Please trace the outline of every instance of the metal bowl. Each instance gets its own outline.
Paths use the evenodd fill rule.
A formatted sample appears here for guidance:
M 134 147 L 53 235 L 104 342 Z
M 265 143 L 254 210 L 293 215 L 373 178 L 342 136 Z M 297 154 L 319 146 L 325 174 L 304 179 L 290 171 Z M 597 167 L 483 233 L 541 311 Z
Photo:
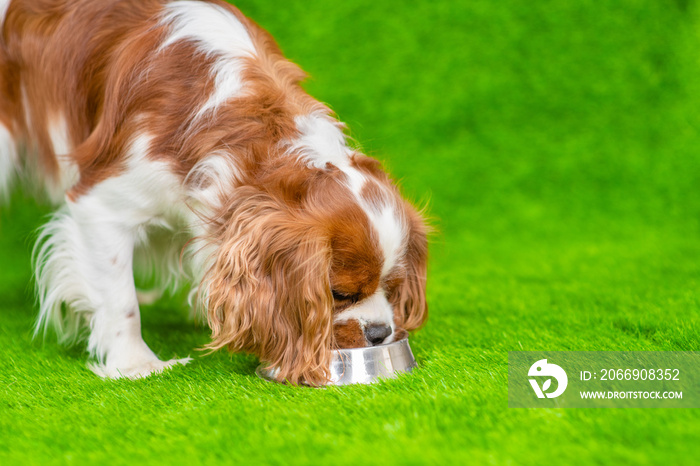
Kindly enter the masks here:
M 395 378 L 401 373 L 411 372 L 417 365 L 408 342 L 408 338 L 404 338 L 398 341 L 384 345 L 368 347 L 334 350 L 330 368 L 331 377 L 328 385 L 370 384 L 381 378 Z M 277 378 L 278 370 L 274 368 L 270 370 L 266 369 L 265 365 L 259 365 L 255 373 L 261 378 L 269 381 L 278 382 Z

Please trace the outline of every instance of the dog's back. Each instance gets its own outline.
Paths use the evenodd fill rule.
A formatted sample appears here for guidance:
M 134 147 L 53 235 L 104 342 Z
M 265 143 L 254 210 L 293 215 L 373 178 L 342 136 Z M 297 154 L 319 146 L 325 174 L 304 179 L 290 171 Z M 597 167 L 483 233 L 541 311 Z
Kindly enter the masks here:
M 204 66 L 197 70 L 194 50 L 183 54 L 184 47 L 179 47 L 180 57 L 174 57 L 172 53 L 157 53 L 170 24 L 164 19 L 166 2 L 159 0 L 124 1 L 62 0 L 14 0 L 3 2 L 5 7 L 0 64 L 0 186 L 6 190 L 19 167 L 27 167 L 30 176 L 47 189 L 51 200 L 62 202 L 66 190 L 84 191 L 101 180 L 123 151 L 118 132 L 112 132 L 121 125 L 134 125 L 134 121 L 126 121 L 136 112 L 153 112 L 178 119 L 189 113 L 187 105 L 194 106 L 210 81 Z M 18 160 L 17 147 L 28 149 L 21 152 L 25 160 Z M 124 80 L 124 69 L 131 79 Z
M 142 27 L 144 19 L 153 15 L 158 2 L 146 0 L 134 8 L 134 4 L 126 5 L 122 2 L 96 2 L 88 0 L 69 1 L 61 0 L 13 0 L 6 3 L 0 54 L 0 136 L 2 148 L 0 152 L 0 166 L 10 168 L 2 171 L 5 179 L 0 181 L 6 186 L 11 182 L 10 175 L 22 166 L 36 182 L 45 187 L 53 201 L 61 202 L 64 192 L 77 182 L 78 170 L 70 156 L 73 149 L 85 141 L 97 125 L 99 114 L 104 105 L 104 82 L 118 48 L 135 28 Z M 20 152 L 26 160 L 19 160 L 16 148 L 26 148 Z

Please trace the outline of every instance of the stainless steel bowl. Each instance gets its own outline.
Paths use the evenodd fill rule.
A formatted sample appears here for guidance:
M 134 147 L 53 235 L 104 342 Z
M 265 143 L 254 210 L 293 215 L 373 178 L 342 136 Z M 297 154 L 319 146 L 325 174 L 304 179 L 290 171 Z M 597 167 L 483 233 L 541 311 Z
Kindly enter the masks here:
M 398 374 L 410 372 L 417 366 L 407 338 L 389 344 L 370 347 L 334 350 L 330 367 L 331 379 L 327 385 L 371 384 L 381 378 L 395 378 Z M 277 382 L 277 369 L 266 370 L 265 365 L 259 365 L 256 371 L 257 375 L 265 380 Z

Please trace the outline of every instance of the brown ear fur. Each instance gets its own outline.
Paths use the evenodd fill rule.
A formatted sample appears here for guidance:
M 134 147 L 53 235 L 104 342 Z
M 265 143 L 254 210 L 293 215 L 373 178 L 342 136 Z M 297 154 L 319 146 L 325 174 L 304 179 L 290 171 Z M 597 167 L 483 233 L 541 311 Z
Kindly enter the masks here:
M 421 327 L 428 318 L 428 307 L 426 298 L 427 252 L 428 247 L 427 238 L 428 229 L 420 215 L 411 206 L 407 206 L 409 228 L 409 235 L 405 262 L 406 268 L 406 279 L 401 285 L 397 287 L 390 297 L 390 301 L 398 311 L 398 326 L 407 330 L 413 330 Z
M 279 379 L 295 384 L 299 383 L 320 384 L 327 381 L 331 355 L 332 323 L 332 300 L 329 283 L 330 251 L 321 234 L 315 231 L 313 224 L 267 194 L 252 188 L 241 188 L 218 232 L 220 244 L 216 258 L 205 280 L 208 318 L 213 340 L 207 347 L 215 350 L 225 346 L 231 351 L 249 351 L 279 370 Z

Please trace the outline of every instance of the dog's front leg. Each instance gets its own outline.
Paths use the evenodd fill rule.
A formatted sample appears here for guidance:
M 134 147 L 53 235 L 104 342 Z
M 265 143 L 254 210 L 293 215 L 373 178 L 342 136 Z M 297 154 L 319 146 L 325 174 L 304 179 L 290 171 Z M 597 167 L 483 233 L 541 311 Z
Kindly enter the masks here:
M 178 363 L 186 364 L 190 359 L 162 361 L 155 355 L 142 339 L 139 308 L 134 284 L 132 262 L 135 238 L 144 219 L 136 204 L 123 197 L 116 196 L 113 189 L 98 188 L 65 205 L 44 228 L 37 253 L 37 276 L 41 306 L 40 324 L 56 323 L 58 333 L 70 338 L 71 332 L 80 333 L 81 322 L 86 322 L 89 328 L 88 349 L 96 361 L 89 363 L 90 370 L 103 377 L 118 378 L 123 377 L 136 378 L 146 376 Z

